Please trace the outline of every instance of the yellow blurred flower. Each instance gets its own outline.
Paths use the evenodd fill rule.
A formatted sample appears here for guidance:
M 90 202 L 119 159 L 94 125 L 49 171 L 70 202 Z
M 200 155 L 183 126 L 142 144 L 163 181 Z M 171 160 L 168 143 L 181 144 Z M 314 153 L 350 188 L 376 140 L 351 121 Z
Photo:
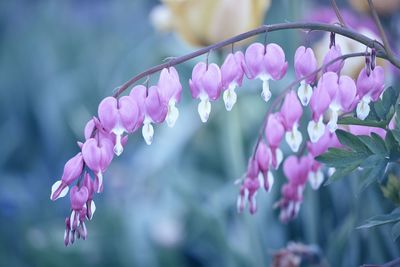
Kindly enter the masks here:
M 400 8 L 400 1 L 398 0 L 372 0 L 373 4 L 379 14 L 384 15 L 388 15 L 393 14 L 399 10 Z M 369 12 L 369 8 L 368 1 L 366 0 L 348 0 L 351 5 L 358 11 L 364 13 Z
M 204 46 L 214 43 L 260 26 L 263 22 L 264 16 L 270 5 L 271 0 L 162 0 L 164 6 L 157 8 L 156 13 L 152 11 L 151 19 L 156 28 L 163 31 L 173 29 L 178 32 L 183 39 L 193 45 Z

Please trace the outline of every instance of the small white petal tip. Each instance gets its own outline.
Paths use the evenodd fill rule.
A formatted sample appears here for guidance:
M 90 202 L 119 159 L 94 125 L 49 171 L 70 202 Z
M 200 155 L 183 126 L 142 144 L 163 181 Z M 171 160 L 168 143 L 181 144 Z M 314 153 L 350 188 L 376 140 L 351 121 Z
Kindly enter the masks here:
M 210 99 L 203 99 L 205 100 L 201 100 L 198 106 L 198 112 L 200 116 L 200 118 L 203 123 L 207 122 L 211 111 L 211 104 L 209 100 Z

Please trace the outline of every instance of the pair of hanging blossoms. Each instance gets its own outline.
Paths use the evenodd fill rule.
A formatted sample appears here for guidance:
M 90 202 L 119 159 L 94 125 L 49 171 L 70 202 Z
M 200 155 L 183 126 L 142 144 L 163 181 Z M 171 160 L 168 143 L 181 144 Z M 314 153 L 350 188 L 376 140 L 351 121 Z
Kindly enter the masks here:
M 301 46 L 297 49 L 294 58 L 294 69 L 297 80 L 279 95 L 270 106 L 253 153 L 250 157 L 245 177 L 241 182 L 237 204 L 238 212 L 243 211 L 247 204 L 252 215 L 257 211 L 256 196 L 260 187 L 269 192 L 274 184 L 274 171 L 279 168 L 285 157 L 280 147 L 284 138 L 291 151 L 299 155 L 288 156 L 283 164 L 283 172 L 288 179 L 287 183 L 282 187 L 282 198 L 275 205 L 281 209 L 280 219 L 285 222 L 297 216 L 303 199 L 303 192 L 308 181 L 313 189 L 318 189 L 324 179 L 324 167 L 314 159 L 324 153 L 328 148 L 340 146 L 335 134 L 339 114 L 355 111 L 359 119 L 365 119 L 370 111 L 369 104 L 379 99 L 384 87 L 383 69 L 375 64 L 376 51 L 343 55 L 332 33 L 330 48 L 324 59 L 323 65 L 318 68 L 313 49 Z M 50 198 L 54 201 L 69 194 L 72 213 L 65 219 L 65 230 L 64 241 L 65 245 L 73 244 L 76 238 L 87 238 L 86 222 L 92 219 L 95 211 L 94 195 L 103 191 L 103 176 L 114 157 L 122 154 L 129 135 L 140 128 L 146 144 L 152 144 L 154 133 L 153 124 L 167 123 L 172 128 L 180 115 L 177 106 L 181 98 L 182 87 L 178 72 L 173 66 L 196 56 L 266 31 L 266 27 L 261 28 L 232 38 L 204 49 L 149 70 L 132 79 L 122 86 L 113 97 L 107 97 L 99 104 L 97 117 L 93 117 L 85 126 L 83 142 L 77 142 L 81 151 L 65 163 L 63 177 L 52 186 Z M 261 96 L 267 103 L 271 97 L 270 81 L 283 79 L 288 67 L 283 49 L 277 44 L 252 43 L 244 52 L 229 53 L 220 68 L 216 63 L 200 62 L 194 66 L 189 84 L 192 97 L 199 100 L 198 112 L 202 122 L 207 122 L 211 112 L 211 102 L 216 101 L 222 96 L 226 109 L 231 110 L 237 101 L 236 88 L 242 86 L 245 75 L 249 79 L 259 79 L 262 83 Z M 366 56 L 366 65 L 355 82 L 349 76 L 339 75 L 345 59 L 357 56 Z M 121 93 L 132 85 L 141 77 L 147 76 L 157 71 L 161 71 L 158 82 L 150 87 L 141 85 L 134 86 L 129 94 L 118 98 Z M 307 124 L 308 140 L 299 130 L 304 112 L 308 107 L 311 112 L 311 119 Z M 281 29 L 300 26 L 296 24 L 286 24 L 273 26 Z M 347 31 L 332 25 L 321 26 L 337 31 Z M 377 42 L 365 40 L 359 36 L 357 38 L 367 43 L 372 48 Z M 291 87 L 300 84 L 297 93 Z M 311 27 L 309 23 L 300 27 Z M 320 70 L 322 74 L 317 80 Z

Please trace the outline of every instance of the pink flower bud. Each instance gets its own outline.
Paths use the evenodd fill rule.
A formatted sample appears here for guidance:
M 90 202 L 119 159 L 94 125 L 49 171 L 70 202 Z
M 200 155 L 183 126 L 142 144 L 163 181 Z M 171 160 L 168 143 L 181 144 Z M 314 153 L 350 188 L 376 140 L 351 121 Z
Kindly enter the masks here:
M 373 100 L 371 101 L 375 101 L 378 99 L 384 88 L 384 69 L 380 66 L 376 66 L 374 70 L 372 70 L 369 76 L 367 75 L 366 70 L 365 68 L 362 69 L 357 79 L 357 92 L 360 99 L 364 97 L 365 96 L 369 97 Z
M 243 67 L 242 67 L 244 63 L 244 54 L 240 51 L 235 52 L 237 53 L 229 53 L 221 67 L 222 84 L 222 88 L 225 90 L 229 88 L 232 84 L 236 86 L 241 86 L 242 84 L 243 79 L 244 75 Z
M 324 87 L 324 83 L 320 81 L 324 78 L 321 77 L 317 87 L 313 92 L 310 102 L 310 106 L 312 113 L 312 117 L 314 121 L 318 121 L 319 119 L 328 108 L 331 101 L 329 91 Z M 330 87 L 329 85 L 328 88 Z
M 134 87 L 133 87 L 129 95 L 134 101 L 137 104 L 138 108 L 138 114 L 137 123 L 133 130 L 134 131 L 135 131 L 142 126 L 145 117 L 146 111 L 145 103 L 147 95 L 147 88 L 143 85 L 138 85 Z
M 61 180 L 55 182 L 52 187 L 51 192 L 50 199 L 54 201 L 59 198 L 65 196 L 68 192 L 68 186 L 72 183 L 81 175 L 83 167 L 83 160 L 82 153 L 80 152 L 72 158 L 67 161 L 64 167 L 63 176 L 62 174 Z
M 72 210 L 70 217 L 70 227 L 72 231 L 76 230 L 79 227 L 80 223 L 80 212 L 84 207 L 84 206 L 88 199 L 88 189 L 84 186 L 83 185 L 80 189 L 78 186 L 75 186 L 71 188 L 70 195 L 70 202 Z
M 280 113 L 282 119 L 283 127 L 284 125 L 286 131 L 290 131 L 292 130 L 294 125 L 298 123 L 303 113 L 303 110 L 300 102 L 297 97 L 296 93 L 294 91 L 290 91 L 285 97 L 284 101 L 281 108 Z
M 218 66 L 213 63 L 208 65 L 203 62 L 199 62 L 201 63 L 196 64 L 192 72 L 192 77 L 189 81 L 190 88 L 191 92 L 193 98 L 200 99 L 200 102 L 198 106 L 198 110 L 202 123 L 207 121 L 211 111 L 211 105 L 210 101 L 214 101 L 218 99 L 220 95 L 222 86 L 221 79 L 221 72 Z
M 158 86 L 161 99 L 163 99 L 163 102 L 167 103 L 168 107 L 167 111 L 166 120 L 169 127 L 174 127 L 175 123 L 179 116 L 179 112 L 177 108 L 176 109 L 176 104 L 180 102 L 181 94 L 182 90 L 182 86 L 180 82 L 178 73 L 174 67 L 164 68 L 161 72 L 159 80 L 157 86 Z
M 243 66 L 244 62 L 244 57 L 243 52 L 239 51 L 234 54 L 230 53 L 226 58 L 222 66 L 221 65 L 222 88 L 224 89 L 223 98 L 226 108 L 229 112 L 237 101 L 237 96 L 235 90 L 236 86 L 241 86 L 244 74 Z
M 292 184 L 299 186 L 301 186 L 305 184 L 307 180 L 311 165 L 310 159 L 306 156 L 299 158 L 293 155 L 292 155 L 288 157 L 287 157 L 283 164 L 283 171 L 285 175 Z
M 314 53 L 312 49 L 310 48 L 306 48 L 303 46 L 301 46 L 295 51 L 294 66 L 297 80 L 301 78 L 306 77 L 312 73 L 317 69 L 317 61 Z M 315 81 L 316 77 L 316 74 L 305 79 L 306 84 L 310 84 Z
M 251 157 L 249 160 L 248 164 L 247 175 L 248 178 L 255 179 L 258 177 L 259 172 L 259 168 L 257 160 L 255 158 Z
M 269 170 L 270 160 L 270 153 L 268 148 L 264 141 L 260 141 L 257 147 L 255 158 L 257 160 L 258 166 L 261 172 L 265 173 L 266 172 Z
M 341 47 L 337 44 L 332 46 L 331 47 L 328 52 L 325 56 L 323 61 L 323 65 L 325 65 L 330 62 L 339 57 L 342 56 Z M 344 62 L 343 60 L 337 60 L 336 62 L 327 66 L 325 70 L 328 72 L 334 72 L 339 73 L 342 68 L 343 68 Z
M 277 113 L 273 113 L 268 116 L 268 118 L 265 130 L 266 138 L 271 148 L 277 148 L 279 145 L 284 135 L 285 130 L 283 125 L 282 124 L 280 119 L 280 115 Z
M 82 148 L 82 152 L 83 158 L 86 164 L 96 175 L 96 179 L 98 179 L 97 183 L 97 187 L 96 191 L 100 193 L 102 188 L 103 182 L 103 178 L 102 173 L 107 169 L 113 158 L 113 154 L 112 149 L 113 145 L 108 139 L 104 139 L 99 142 L 93 138 L 89 138 L 84 144 Z
M 276 169 L 278 168 L 283 158 L 282 152 L 281 151 L 278 147 L 285 133 L 284 127 L 281 122 L 280 119 L 280 114 L 276 113 L 272 114 L 270 114 L 268 118 L 267 123 L 265 130 L 265 135 L 271 149 L 271 165 Z

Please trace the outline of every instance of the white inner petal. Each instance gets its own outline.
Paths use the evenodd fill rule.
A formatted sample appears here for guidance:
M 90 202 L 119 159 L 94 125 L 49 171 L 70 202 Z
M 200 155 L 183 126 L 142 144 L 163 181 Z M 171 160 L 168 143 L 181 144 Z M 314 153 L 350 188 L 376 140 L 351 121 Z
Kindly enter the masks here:
M 118 133 L 117 135 L 116 133 L 116 139 L 115 143 L 116 141 L 114 148 L 114 153 L 118 156 L 120 156 L 121 155 L 123 151 L 123 147 L 121 142 L 121 138 L 122 134 Z
M 235 91 L 235 89 L 237 84 L 235 83 L 231 83 L 228 89 L 224 91 L 223 95 L 223 99 L 224 101 L 226 110 L 228 111 L 232 110 L 232 109 L 235 104 L 237 100 L 237 95 Z
M 263 83 L 262 87 L 262 91 L 261 95 L 265 102 L 268 102 L 271 97 L 271 93 L 269 83 L 269 78 L 265 77 L 260 77 Z
M 322 183 L 324 179 L 323 173 L 319 170 L 316 172 L 310 172 L 308 176 L 308 180 L 312 188 L 312 189 L 317 190 L 320 186 Z
M 278 169 L 283 160 L 283 155 L 282 151 L 278 148 L 276 150 L 276 165 L 275 169 Z
M 273 175 L 271 171 L 268 171 L 267 175 L 268 185 L 269 185 L 268 188 L 268 192 L 270 192 L 272 187 L 274 183 L 274 179 Z
M 90 219 L 92 219 L 94 214 L 96 210 L 96 206 L 94 201 L 92 199 L 91 206 L 91 215 Z
M 365 95 L 357 105 L 356 112 L 359 119 L 363 120 L 368 116 L 370 111 L 370 107 L 369 104 L 371 99 L 369 97 L 365 97 Z
M 319 122 L 316 122 L 313 120 L 310 121 L 308 125 L 307 129 L 311 142 L 316 143 L 323 135 L 325 131 L 325 125 L 324 125 L 322 120 L 322 116 L 321 116 L 318 121 Z
M 259 172 L 258 177 L 260 187 L 264 187 L 264 177 L 262 173 L 263 172 Z
M 337 125 L 338 117 L 338 109 L 335 107 L 331 108 L 330 107 L 331 112 L 331 116 L 329 121 L 327 125 L 328 128 L 331 133 L 335 132 L 338 127 Z
M 299 149 L 303 139 L 302 136 L 301 132 L 298 129 L 298 128 L 297 124 L 294 124 L 293 127 L 292 131 L 288 132 L 286 132 L 285 137 L 285 139 L 287 143 L 293 152 L 297 152 Z
M 331 167 L 329 168 L 328 169 L 328 176 L 331 176 L 335 173 L 336 169 L 332 167 Z
M 208 119 L 211 111 L 211 104 L 208 98 L 203 98 L 198 105 L 198 112 L 200 116 L 200 118 L 203 123 L 207 122 Z
M 101 171 L 99 171 L 96 175 L 96 176 L 98 179 L 98 187 L 96 191 L 98 192 L 96 193 L 100 193 L 101 191 L 101 189 L 103 185 L 103 176 Z
M 307 106 L 309 104 L 312 94 L 312 87 L 308 84 L 307 84 L 303 81 L 302 81 L 298 89 L 298 96 L 303 106 Z
M 57 181 L 52 185 L 50 199 L 52 199 L 54 194 L 60 186 L 61 186 L 62 182 L 63 181 L 59 180 Z M 64 197 L 68 192 L 69 191 L 69 187 L 67 185 L 54 200 L 56 200 L 56 199 Z
M 168 106 L 168 112 L 166 118 L 167 125 L 171 128 L 174 127 L 175 124 L 179 116 L 179 111 L 176 107 L 176 104 L 174 100 L 170 100 Z
M 142 134 L 145 141 L 147 145 L 151 145 L 153 140 L 154 133 L 154 129 L 150 121 L 145 121 L 142 128 Z

